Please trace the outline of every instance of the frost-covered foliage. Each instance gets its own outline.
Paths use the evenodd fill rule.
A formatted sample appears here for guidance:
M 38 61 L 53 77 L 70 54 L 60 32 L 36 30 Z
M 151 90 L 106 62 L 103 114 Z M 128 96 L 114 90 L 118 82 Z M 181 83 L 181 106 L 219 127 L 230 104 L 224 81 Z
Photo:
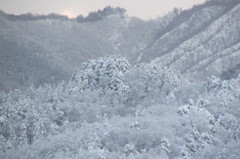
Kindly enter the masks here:
M 178 159 L 197 158 L 238 158 L 240 142 L 240 112 L 239 108 L 240 98 L 240 76 L 234 79 L 226 81 L 216 77 L 209 78 L 207 82 L 199 83 L 191 82 L 178 75 L 171 70 L 150 64 L 142 64 L 131 67 L 126 59 L 119 56 L 111 56 L 95 60 L 91 60 L 85 63 L 76 71 L 68 82 L 63 82 L 56 85 L 45 85 L 37 89 L 33 88 L 23 91 L 16 90 L 9 93 L 0 95 L 0 158 L 9 159 L 20 159 L 25 158 L 48 159 L 107 158 L 112 159 L 129 158 L 174 158 Z
M 182 116 L 181 121 L 184 127 L 188 126 L 188 125 L 192 127 L 192 130 L 186 134 L 186 142 L 183 147 L 181 152 L 183 158 L 239 158 L 240 134 L 240 112 L 239 108 L 240 98 L 240 76 L 236 77 L 238 78 L 227 81 L 223 80 L 217 77 L 211 77 L 205 85 L 205 90 L 195 101 L 191 99 L 188 104 L 186 104 L 178 108 L 178 113 Z
M 123 75 L 130 69 L 130 65 L 126 59 L 122 58 L 116 55 L 109 58 L 101 58 L 96 61 L 97 60 L 91 60 L 81 65 L 80 70 L 77 70 L 74 74 L 72 78 L 69 83 L 71 86 L 68 87 L 74 86 L 79 88 L 79 86 L 82 86 L 81 90 L 82 89 L 94 89 L 98 88 L 116 90 L 120 89 L 121 86 L 120 86 L 123 82 Z

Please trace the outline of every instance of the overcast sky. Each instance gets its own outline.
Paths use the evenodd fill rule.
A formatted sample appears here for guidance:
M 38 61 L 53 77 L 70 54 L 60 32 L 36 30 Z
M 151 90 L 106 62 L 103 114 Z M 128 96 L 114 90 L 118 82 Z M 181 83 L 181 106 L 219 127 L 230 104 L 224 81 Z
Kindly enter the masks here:
M 81 14 L 85 16 L 91 11 L 96 11 L 94 10 L 102 9 L 108 5 L 116 7 L 117 6 L 124 8 L 127 10 L 128 15 L 132 16 L 136 16 L 143 19 L 155 18 L 156 17 L 165 14 L 170 11 L 175 7 L 185 9 L 192 7 L 195 4 L 199 4 L 205 2 L 205 0 L 0 0 L 0 9 L 7 13 L 19 14 L 32 12 L 31 13 L 41 14 L 58 13 L 70 16 L 70 17 L 74 17 Z

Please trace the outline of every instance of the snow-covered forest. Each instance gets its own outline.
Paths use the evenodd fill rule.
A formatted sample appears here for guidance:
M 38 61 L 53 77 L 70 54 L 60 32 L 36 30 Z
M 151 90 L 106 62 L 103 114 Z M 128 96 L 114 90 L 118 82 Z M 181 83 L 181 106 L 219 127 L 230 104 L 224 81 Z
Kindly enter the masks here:
M 0 12 L 0 159 L 7 159 L 123 159 L 240 159 L 240 0 L 211 0 L 187 10 L 176 9 L 162 17 L 147 21 L 128 16 L 125 9 L 108 7 L 102 10 L 90 13 L 87 17 L 79 16 L 74 19 L 55 14 L 42 16 L 38 15 L 26 14 L 18 16 Z

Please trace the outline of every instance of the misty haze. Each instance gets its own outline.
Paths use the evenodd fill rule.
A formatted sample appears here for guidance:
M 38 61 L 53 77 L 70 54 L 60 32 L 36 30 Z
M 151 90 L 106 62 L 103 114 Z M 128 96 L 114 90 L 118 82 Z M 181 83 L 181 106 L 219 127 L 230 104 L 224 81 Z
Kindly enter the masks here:
M 191 3 L 177 2 L 173 0 L 161 8 L 162 3 L 141 1 L 139 5 L 124 1 L 97 3 L 92 5 L 92 11 L 86 13 L 91 8 L 89 4 L 83 5 L 81 15 L 73 9 L 56 10 L 64 4 L 55 2 L 55 10 L 50 11 L 40 7 L 41 11 L 32 6 L 33 11 L 29 12 L 26 8 L 31 6 L 27 0 L 19 6 L 11 0 L 0 0 L 0 159 L 240 159 L 240 0 L 209 0 L 205 2 L 197 0 Z M 146 9 L 139 12 L 146 4 Z M 23 7 L 27 12 L 22 12 Z

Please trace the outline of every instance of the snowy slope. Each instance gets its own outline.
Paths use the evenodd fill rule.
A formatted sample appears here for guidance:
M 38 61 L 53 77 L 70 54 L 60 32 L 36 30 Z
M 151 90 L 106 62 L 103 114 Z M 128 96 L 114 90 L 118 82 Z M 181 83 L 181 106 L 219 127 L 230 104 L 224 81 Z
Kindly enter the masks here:
M 0 17 L 0 36 L 1 44 L 0 51 L 3 58 L 0 65 L 1 71 L 1 80 L 0 88 L 7 91 L 17 88 L 23 88 L 31 85 L 38 86 L 44 83 L 51 83 L 55 81 L 64 80 L 68 79 L 77 67 L 83 62 L 89 59 L 115 54 L 119 54 L 127 58 L 131 64 L 151 61 L 164 67 L 168 67 L 174 70 L 193 77 L 200 79 L 215 75 L 230 79 L 232 75 L 225 76 L 227 71 L 238 73 L 239 57 L 239 50 L 240 30 L 239 15 L 240 13 L 239 0 L 232 0 L 228 1 L 220 0 L 215 1 L 209 1 L 201 5 L 195 6 L 191 9 L 184 11 L 176 9 L 164 16 L 151 21 L 145 21 L 132 17 L 128 17 L 123 9 L 107 7 L 101 11 L 90 13 L 88 17 L 79 17 L 75 19 L 69 19 L 66 17 L 56 15 L 40 16 L 34 16 L 30 14 L 18 16 L 10 15 L 1 12 Z M 28 61 L 34 61 L 31 66 L 28 65 Z M 18 55 L 18 63 L 14 56 Z M 38 76 L 35 72 L 41 72 Z M 41 76 L 41 80 L 37 79 Z
M 155 29 L 151 22 L 146 22 L 136 18 L 131 18 L 124 14 L 125 15 L 114 14 L 108 15 L 99 20 L 87 22 L 78 22 L 77 20 L 67 19 L 52 19 L 48 16 L 44 18 L 38 17 L 36 16 L 34 20 L 30 19 L 22 19 L 18 16 L 12 17 L 4 13 L 1 13 L 0 18 L 0 36 L 2 41 L 0 49 L 1 52 L 5 52 L 9 54 L 9 62 L 17 53 L 20 46 L 23 51 L 26 55 L 22 56 L 22 61 L 25 61 L 30 56 L 43 59 L 44 63 L 50 66 L 49 72 L 42 73 L 45 79 L 41 84 L 51 81 L 47 75 L 48 74 L 64 74 L 65 77 L 61 77 L 60 79 L 67 79 L 72 74 L 76 67 L 79 67 L 81 63 L 89 59 L 115 54 L 120 54 L 130 58 L 146 45 L 151 38 L 153 30 Z M 6 90 L 17 88 L 20 86 L 11 86 L 6 84 L 2 84 Z M 35 67 L 30 71 L 35 72 L 42 70 L 41 67 Z M 23 75 L 30 78 L 34 78 L 28 72 Z M 9 41 L 13 43 L 10 47 L 5 41 Z M 22 80 L 25 85 L 31 85 L 23 80 Z M 23 67 L 19 64 L 16 64 L 15 67 Z M 19 83 L 20 81 L 16 79 L 15 83 Z M 39 86 L 39 84 L 32 83 L 36 86 Z M 13 71 L 12 75 L 18 73 Z M 55 79 L 60 80 L 56 75 Z M 25 70 L 19 70 L 23 72 Z
M 240 111 L 239 106 L 240 98 L 240 77 L 226 81 L 214 76 L 206 81 L 194 83 L 168 69 L 163 69 L 157 65 L 143 64 L 131 67 L 127 60 L 118 56 L 87 61 L 75 72 L 70 80 L 56 85 L 46 85 L 37 89 L 31 88 L 26 91 L 13 91 L 7 94 L 0 94 L 0 158 L 9 159 L 24 158 L 47 159 L 97 158 L 115 159 L 154 158 L 179 159 L 194 158 L 198 159 L 209 158 L 216 159 L 223 158 L 238 159 L 240 142 Z
M 240 5 L 238 4 L 227 8 L 227 6 L 210 6 L 200 10 L 194 14 L 187 20 L 176 28 L 162 36 L 151 47 L 143 51 L 145 52 L 142 57 L 142 61 L 148 60 L 144 57 L 146 56 L 150 59 L 154 59 L 152 63 L 157 63 L 163 66 L 166 66 L 179 71 L 184 74 L 196 75 L 198 78 L 202 78 L 207 77 L 210 75 L 220 75 L 222 72 L 232 68 L 239 64 L 240 52 L 239 53 L 240 27 L 239 19 L 240 11 Z M 183 40 L 177 40 L 180 38 L 184 38 L 190 34 L 191 36 Z M 176 46 L 171 47 L 171 43 Z M 151 56 L 158 57 L 155 59 Z M 191 32 L 195 32 L 193 35 Z

